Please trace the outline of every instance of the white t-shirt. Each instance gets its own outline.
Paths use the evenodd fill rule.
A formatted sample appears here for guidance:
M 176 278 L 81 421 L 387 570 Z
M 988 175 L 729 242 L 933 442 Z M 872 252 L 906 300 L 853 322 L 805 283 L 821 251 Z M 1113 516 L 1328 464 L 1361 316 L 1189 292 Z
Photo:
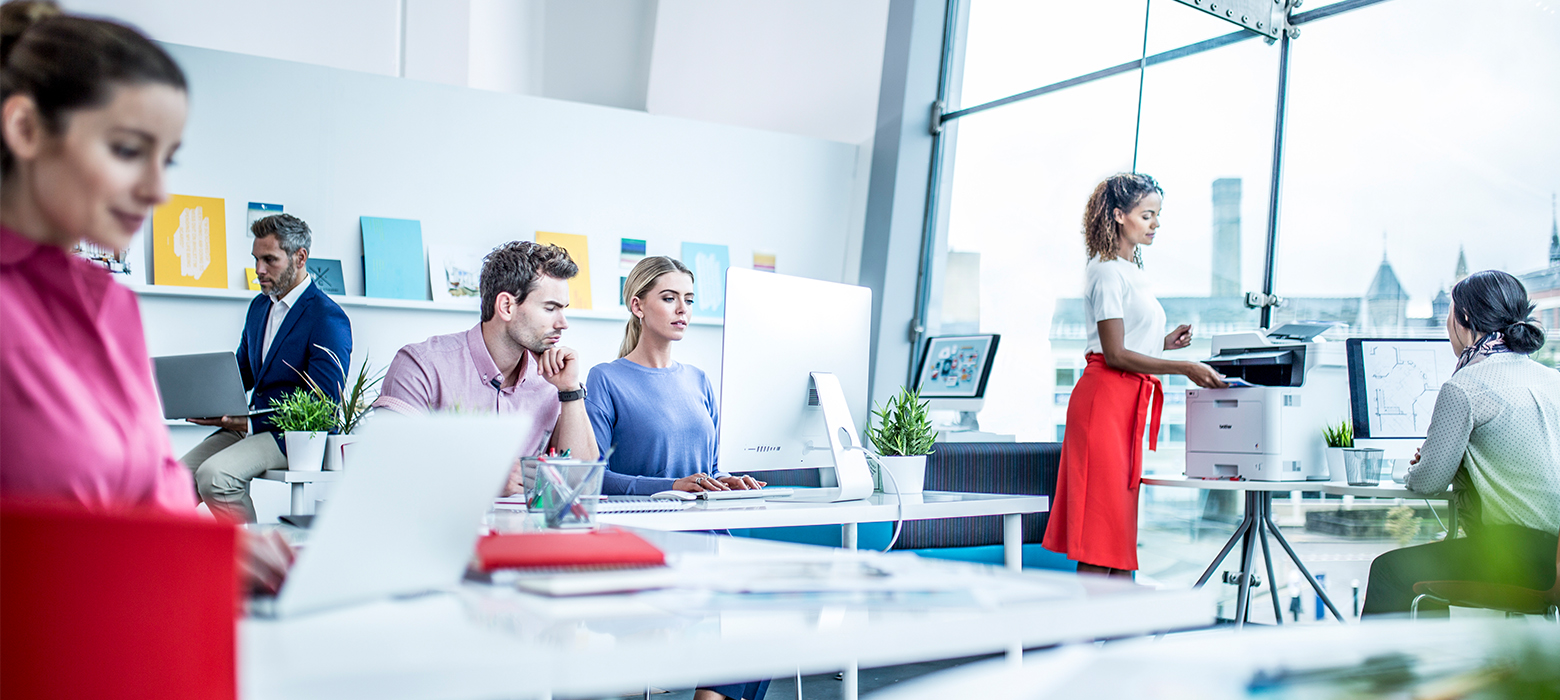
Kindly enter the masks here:
M 1086 267 L 1084 290 L 1084 299 L 1087 334 L 1086 353 L 1102 353 L 1102 348 L 1098 331 L 1098 321 L 1112 319 L 1122 319 L 1124 327 L 1124 349 L 1153 357 L 1162 357 L 1166 322 L 1167 318 L 1162 306 L 1152 294 L 1144 272 L 1133 263 L 1119 258 L 1102 262 L 1096 257 L 1091 257 Z

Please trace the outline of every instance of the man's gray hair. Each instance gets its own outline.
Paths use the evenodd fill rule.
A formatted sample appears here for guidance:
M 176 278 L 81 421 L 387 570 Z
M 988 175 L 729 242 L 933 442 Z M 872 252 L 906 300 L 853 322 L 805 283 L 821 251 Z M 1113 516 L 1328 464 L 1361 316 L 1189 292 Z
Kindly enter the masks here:
M 257 238 L 276 235 L 279 245 L 290 258 L 300 249 L 310 250 L 312 241 L 311 231 L 305 222 L 289 214 L 282 213 L 268 216 L 255 221 L 251 228 L 251 233 Z

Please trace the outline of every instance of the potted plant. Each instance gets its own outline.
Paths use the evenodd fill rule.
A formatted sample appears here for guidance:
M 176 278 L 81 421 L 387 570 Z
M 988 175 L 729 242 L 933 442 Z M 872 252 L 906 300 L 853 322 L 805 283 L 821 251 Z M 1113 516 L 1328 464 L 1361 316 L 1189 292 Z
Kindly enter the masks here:
M 337 422 L 333 428 L 334 432 L 326 437 L 326 449 L 323 468 L 328 471 L 344 470 L 346 447 L 359 439 L 355 432 L 367 414 L 373 400 L 368 394 L 383 381 L 387 368 L 371 374 L 369 360 L 366 356 L 357 374 L 349 386 L 343 385 L 338 393 L 340 397 L 337 412 Z M 321 396 L 328 398 L 328 394 L 309 375 L 299 372 L 310 389 Z M 343 371 L 343 377 L 347 374 L 339 357 L 331 349 L 318 345 L 314 346 L 325 352 Z
M 922 492 L 925 480 L 926 456 L 931 454 L 936 435 L 929 414 L 927 402 L 921 401 L 918 391 L 902 388 L 898 395 L 890 399 L 886 407 L 872 412 L 878 423 L 877 427 L 868 426 L 867 439 L 880 456 L 883 468 L 888 475 L 879 475 L 880 488 L 884 493 L 917 494 Z
M 1335 425 L 1328 425 L 1323 428 L 1323 436 L 1326 443 L 1325 451 L 1330 480 L 1336 482 L 1346 482 L 1343 449 L 1353 448 L 1353 434 L 1351 421 L 1346 418 L 1341 420 Z
M 288 469 L 295 471 L 321 471 L 326 448 L 326 434 L 337 425 L 338 405 L 324 394 L 310 389 L 298 389 L 278 399 L 273 399 L 271 406 L 274 411 L 271 422 L 283 432 L 288 461 Z

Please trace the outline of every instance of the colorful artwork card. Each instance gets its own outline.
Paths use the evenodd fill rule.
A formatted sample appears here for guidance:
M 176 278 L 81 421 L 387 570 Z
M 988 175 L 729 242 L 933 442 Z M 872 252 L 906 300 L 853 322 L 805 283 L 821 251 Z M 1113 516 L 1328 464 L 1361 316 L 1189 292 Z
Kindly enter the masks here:
M 622 238 L 621 242 L 620 257 L 620 281 L 618 301 L 621 306 L 625 303 L 626 283 L 628 275 L 638 263 L 646 257 L 646 240 Z
M 557 233 L 537 231 L 535 242 L 544 245 L 557 245 L 565 249 L 579 270 L 577 275 L 569 281 L 570 308 L 577 310 L 588 310 L 593 308 L 591 291 L 588 240 L 586 235 Z
M 306 262 L 306 268 L 312 279 L 313 284 L 319 287 L 321 291 L 340 296 L 346 294 L 344 279 L 342 272 L 342 265 L 341 260 L 316 258 L 311 257 Z
M 432 299 L 438 302 L 464 302 L 475 308 L 480 304 L 480 278 L 483 259 L 489 251 L 473 248 L 429 245 L 428 250 L 428 260 Z
M 757 271 L 772 272 L 776 272 L 776 255 L 772 253 L 753 252 L 753 269 Z
M 682 261 L 695 275 L 695 315 L 717 317 L 724 315 L 724 285 L 726 272 L 729 267 L 729 253 L 727 245 L 720 245 L 683 242 L 682 247 Z
M 363 239 L 365 283 L 365 297 L 417 300 L 426 300 L 427 268 L 424 261 L 420 221 L 362 216 L 360 220 Z
M 251 291 L 263 291 L 258 282 L 257 273 L 255 268 L 249 268 L 245 267 L 245 272 L 246 288 Z
M 247 210 L 245 233 L 252 236 L 253 234 L 253 226 L 256 221 L 262 218 L 273 215 L 283 213 L 284 207 L 279 204 L 273 204 L 249 202 Z
M 227 282 L 224 199 L 173 195 L 168 201 L 153 211 L 153 284 L 213 288 L 227 288 Z

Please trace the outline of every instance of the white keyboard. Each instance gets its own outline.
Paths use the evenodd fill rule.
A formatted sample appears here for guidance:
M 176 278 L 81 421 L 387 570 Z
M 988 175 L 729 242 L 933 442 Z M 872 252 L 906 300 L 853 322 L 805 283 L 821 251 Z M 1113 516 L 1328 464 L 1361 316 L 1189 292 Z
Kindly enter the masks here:
M 611 496 L 597 504 L 595 513 L 602 514 L 641 513 L 656 512 L 675 512 L 684 510 L 694 505 L 691 501 L 653 499 L 647 496 Z
M 789 488 L 762 488 L 758 489 L 715 491 L 705 491 L 696 493 L 695 496 L 700 499 L 716 501 L 758 499 L 781 498 L 789 497 L 793 494 L 793 490 Z

